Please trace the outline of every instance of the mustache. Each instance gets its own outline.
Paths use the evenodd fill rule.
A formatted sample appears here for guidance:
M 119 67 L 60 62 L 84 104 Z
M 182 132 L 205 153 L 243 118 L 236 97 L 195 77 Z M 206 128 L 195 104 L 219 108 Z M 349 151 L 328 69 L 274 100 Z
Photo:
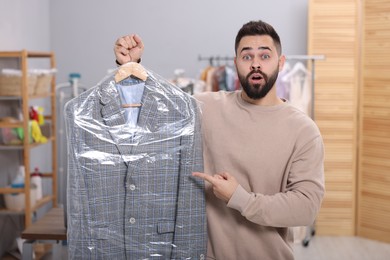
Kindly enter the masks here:
M 267 80 L 268 78 L 266 74 L 260 70 L 253 70 L 247 75 L 247 79 L 248 78 L 252 75 L 256 73 L 261 74 L 263 78 Z

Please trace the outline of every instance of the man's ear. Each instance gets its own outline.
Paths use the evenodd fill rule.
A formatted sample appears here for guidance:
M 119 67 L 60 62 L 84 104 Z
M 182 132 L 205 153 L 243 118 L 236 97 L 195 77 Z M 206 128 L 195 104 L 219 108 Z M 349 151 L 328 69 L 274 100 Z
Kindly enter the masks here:
M 282 71 L 285 63 L 286 58 L 285 55 L 281 55 L 279 58 L 279 72 Z

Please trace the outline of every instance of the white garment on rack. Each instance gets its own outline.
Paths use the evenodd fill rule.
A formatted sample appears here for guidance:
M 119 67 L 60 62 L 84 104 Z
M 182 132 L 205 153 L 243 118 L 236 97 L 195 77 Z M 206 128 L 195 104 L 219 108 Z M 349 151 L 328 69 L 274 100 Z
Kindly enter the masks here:
M 311 94 L 311 86 L 310 77 L 307 73 L 307 75 L 300 75 L 296 75 L 291 77 L 290 82 L 291 86 L 290 93 L 290 103 L 305 113 L 310 116 Z
M 311 74 L 306 68 L 304 64 L 298 61 L 294 66 L 287 74 L 282 77 L 282 81 L 286 82 L 290 82 L 290 89 L 289 100 L 291 104 L 310 116 L 311 96 L 312 92 L 311 87 Z
M 276 87 L 277 95 L 279 98 L 283 98 L 289 101 L 290 83 L 289 81 L 283 81 L 284 76 L 288 74 L 291 70 L 291 66 L 290 63 L 286 62 L 285 63 L 283 69 L 279 72 L 278 77 L 276 81 Z

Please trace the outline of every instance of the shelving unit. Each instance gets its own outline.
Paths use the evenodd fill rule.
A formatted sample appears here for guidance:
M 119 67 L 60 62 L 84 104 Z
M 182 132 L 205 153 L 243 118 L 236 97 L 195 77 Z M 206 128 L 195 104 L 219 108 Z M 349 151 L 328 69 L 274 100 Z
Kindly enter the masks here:
M 32 214 L 38 209 L 51 202 L 53 207 L 57 207 L 57 161 L 56 150 L 57 152 L 55 132 L 56 134 L 56 108 L 55 85 L 55 77 L 53 76 L 51 83 L 50 90 L 47 94 L 33 95 L 29 94 L 28 87 L 28 61 L 35 58 L 44 59 L 49 59 L 50 64 L 50 68 L 56 68 L 54 52 L 33 52 L 25 50 L 11 52 L 0 52 L 0 59 L 13 59 L 17 60 L 17 65 L 22 72 L 21 83 L 21 95 L 15 96 L 0 96 L 0 102 L 5 102 L 11 100 L 19 102 L 24 120 L 12 123 L 4 122 L 0 122 L 0 128 L 23 128 L 24 133 L 29 133 L 29 108 L 34 99 L 50 99 L 50 112 L 44 116 L 45 122 L 50 122 L 50 132 L 51 136 L 47 136 L 47 143 L 30 143 L 30 139 L 29 134 L 24 134 L 23 143 L 20 145 L 0 145 L 0 155 L 11 150 L 16 151 L 20 151 L 23 165 L 25 166 L 25 173 L 24 188 L 14 188 L 0 187 L 0 194 L 21 193 L 25 193 L 25 207 L 23 211 L 13 211 L 4 208 L 0 209 L 0 214 L 25 214 L 25 228 L 29 227 L 32 223 Z M 51 178 L 52 182 L 52 193 L 37 201 L 35 205 L 31 205 L 30 200 L 31 193 L 30 180 L 30 169 L 31 153 L 33 149 L 41 145 L 46 145 L 51 142 L 51 152 L 52 168 L 51 172 L 42 173 L 42 179 Z

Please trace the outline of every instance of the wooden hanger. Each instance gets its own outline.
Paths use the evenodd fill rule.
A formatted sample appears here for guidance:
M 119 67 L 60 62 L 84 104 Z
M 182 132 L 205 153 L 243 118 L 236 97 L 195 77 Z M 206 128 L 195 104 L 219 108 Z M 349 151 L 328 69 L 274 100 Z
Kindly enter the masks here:
M 143 106 L 139 103 L 135 103 L 137 104 L 123 104 L 122 107 L 125 108 L 130 108 L 139 107 Z
M 141 80 L 146 81 L 146 80 L 148 76 L 146 71 L 144 67 L 138 63 L 134 62 L 128 62 L 130 63 L 126 63 L 119 67 L 115 75 L 115 82 L 117 83 L 121 81 L 130 76 L 132 76 L 136 77 Z
M 134 62 L 128 62 L 130 63 L 126 63 L 119 67 L 115 75 L 115 82 L 117 83 L 131 76 L 133 76 L 145 82 L 148 76 L 146 71 L 144 67 L 138 63 Z M 141 104 L 137 103 L 138 104 L 123 104 L 122 107 L 124 108 L 128 108 L 141 107 Z

